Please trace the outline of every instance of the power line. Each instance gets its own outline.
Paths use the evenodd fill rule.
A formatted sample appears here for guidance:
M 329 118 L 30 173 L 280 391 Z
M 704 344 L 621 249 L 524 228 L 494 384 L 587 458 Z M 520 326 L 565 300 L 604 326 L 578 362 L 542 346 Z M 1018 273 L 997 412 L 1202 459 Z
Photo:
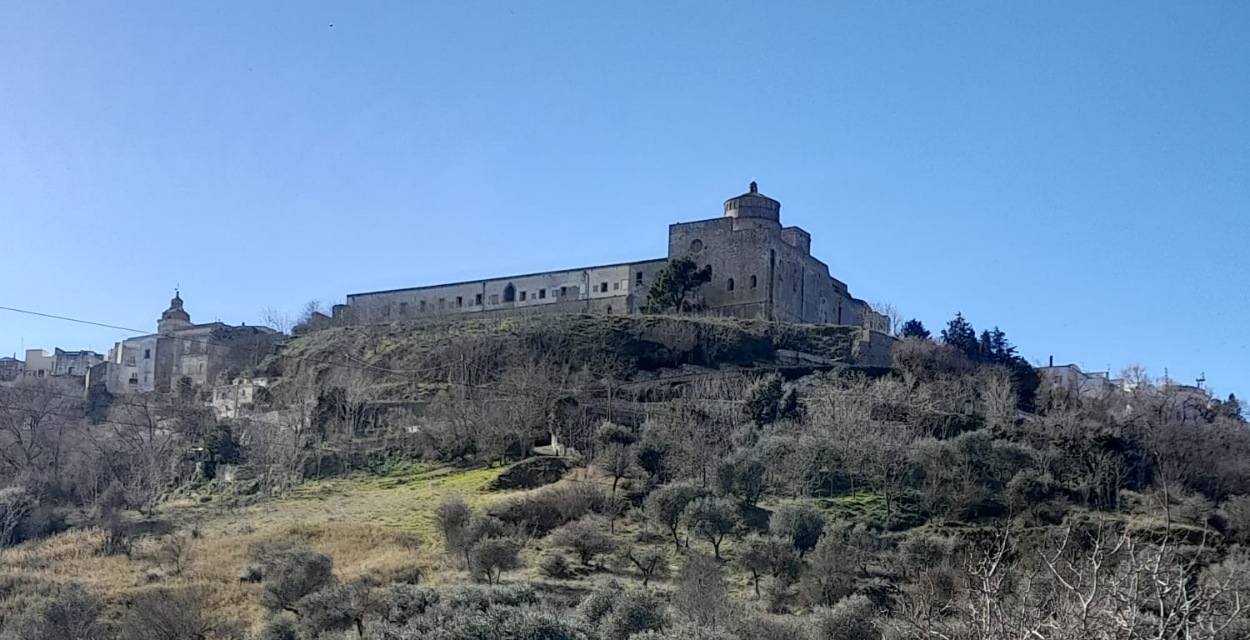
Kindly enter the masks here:
M 358 371 L 364 371 L 403 376 L 421 376 L 444 369 L 448 370 L 462 363 L 453 362 L 415 370 L 392 369 L 369 363 L 345 353 L 340 355 L 364 366 L 358 366 L 306 356 L 294 356 L 272 351 L 269 355 L 299 362 L 308 362 Z M 464 388 L 479 388 L 514 397 L 531 397 L 534 391 L 543 391 L 564 394 L 576 393 L 583 390 L 535 385 L 524 387 L 527 391 L 518 390 L 514 384 L 512 389 L 499 388 L 503 381 L 472 383 L 448 380 L 439 384 Z M 738 371 L 727 375 L 723 373 L 686 374 L 646 380 L 622 381 L 613 386 L 621 388 L 650 384 L 670 384 L 676 382 L 692 382 L 703 379 L 726 378 L 732 376 L 746 376 L 746 372 Z M 145 331 L 127 327 L 67 316 L 0 305 L 0 310 L 93 326 L 115 329 L 132 333 L 149 335 Z M 197 344 L 226 349 L 250 349 L 241 345 L 229 345 L 191 338 L 174 338 Z M 54 395 L 81 399 L 81 396 L 48 392 Z M 686 398 L 699 401 L 720 401 L 725 399 Z M 251 347 L 252 356 L 259 356 L 260 347 Z M 118 403 L 130 406 L 144 406 L 131 403 Z

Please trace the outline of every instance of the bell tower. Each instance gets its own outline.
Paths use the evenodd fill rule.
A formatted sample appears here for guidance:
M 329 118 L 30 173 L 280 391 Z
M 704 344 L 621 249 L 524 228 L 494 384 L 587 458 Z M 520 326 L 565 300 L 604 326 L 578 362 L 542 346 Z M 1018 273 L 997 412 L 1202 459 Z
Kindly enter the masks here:
M 188 328 L 192 326 L 189 314 L 183 309 L 183 302 L 180 297 L 180 293 L 176 290 L 175 295 L 171 302 L 169 309 L 162 313 L 160 320 L 158 322 L 158 333 L 164 335 L 172 333 L 178 330 Z

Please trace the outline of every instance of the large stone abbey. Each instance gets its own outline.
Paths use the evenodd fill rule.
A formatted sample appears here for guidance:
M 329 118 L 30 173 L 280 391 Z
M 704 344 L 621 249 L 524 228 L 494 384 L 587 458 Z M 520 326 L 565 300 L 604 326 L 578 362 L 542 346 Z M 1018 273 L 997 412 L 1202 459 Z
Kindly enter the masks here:
M 352 294 L 334 309 L 335 320 L 344 324 L 454 314 L 540 312 L 634 314 L 642 311 L 653 276 L 673 259 L 688 258 L 712 268 L 712 281 L 697 290 L 703 308 L 712 313 L 785 322 L 860 325 L 885 332 L 888 319 L 872 311 L 864 301 L 852 297 L 846 284 L 830 275 L 828 266 L 810 254 L 810 234 L 797 226 L 785 227 L 780 222 L 780 202 L 761 194 L 753 181 L 747 193 L 726 200 L 722 217 L 670 225 L 667 257 L 633 262 L 420 287 Z

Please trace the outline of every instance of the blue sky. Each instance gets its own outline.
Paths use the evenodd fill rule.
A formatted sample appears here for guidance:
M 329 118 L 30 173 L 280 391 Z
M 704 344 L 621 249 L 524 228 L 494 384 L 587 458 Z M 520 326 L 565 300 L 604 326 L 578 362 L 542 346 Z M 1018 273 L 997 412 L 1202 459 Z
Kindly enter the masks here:
M 783 220 L 813 233 L 813 251 L 861 298 L 889 302 L 935 329 L 960 310 L 980 329 L 998 324 L 1027 356 L 1117 370 L 1133 362 L 1186 381 L 1204 371 L 1215 390 L 1250 395 L 1250 295 L 1250 2 L 790 2 L 773 5 L 733 2 L 68 3 L 0 1 L 0 304 L 151 330 L 178 284 L 194 321 L 258 322 L 264 306 L 296 311 L 309 298 L 340 303 L 346 293 L 663 256 L 668 223 L 712 217 L 753 178 L 782 204 Z M 107 349 L 122 332 L 0 312 L 0 354 L 30 347 Z

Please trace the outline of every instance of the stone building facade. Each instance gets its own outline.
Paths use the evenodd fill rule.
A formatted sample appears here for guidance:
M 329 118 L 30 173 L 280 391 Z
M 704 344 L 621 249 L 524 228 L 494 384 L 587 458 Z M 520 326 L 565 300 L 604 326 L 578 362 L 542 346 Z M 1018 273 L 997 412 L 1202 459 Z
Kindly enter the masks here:
M 247 326 L 233 326 L 220 322 L 193 324 L 177 293 L 158 322 L 158 333 L 131 338 L 118 343 L 110 350 L 107 362 L 90 370 L 93 383 L 103 383 L 109 392 L 116 394 L 153 392 L 168 393 L 178 389 L 183 378 L 194 388 L 212 387 L 221 380 L 237 376 L 242 370 L 259 364 L 274 348 L 283 335 L 269 327 Z
M 886 333 L 890 319 L 872 311 L 866 302 L 852 297 L 846 284 L 832 277 L 827 265 L 810 254 L 811 235 L 799 227 L 781 225 L 779 202 L 760 193 L 753 181 L 748 192 L 725 201 L 722 217 L 670 225 L 667 257 L 642 261 L 422 287 L 352 294 L 334 309 L 334 321 L 344 324 L 382 322 L 397 319 L 447 315 L 536 312 L 632 314 L 640 312 L 646 301 L 648 288 L 656 273 L 674 259 L 687 258 L 712 267 L 712 281 L 696 292 L 704 308 L 712 313 L 789 322 L 858 325 Z

